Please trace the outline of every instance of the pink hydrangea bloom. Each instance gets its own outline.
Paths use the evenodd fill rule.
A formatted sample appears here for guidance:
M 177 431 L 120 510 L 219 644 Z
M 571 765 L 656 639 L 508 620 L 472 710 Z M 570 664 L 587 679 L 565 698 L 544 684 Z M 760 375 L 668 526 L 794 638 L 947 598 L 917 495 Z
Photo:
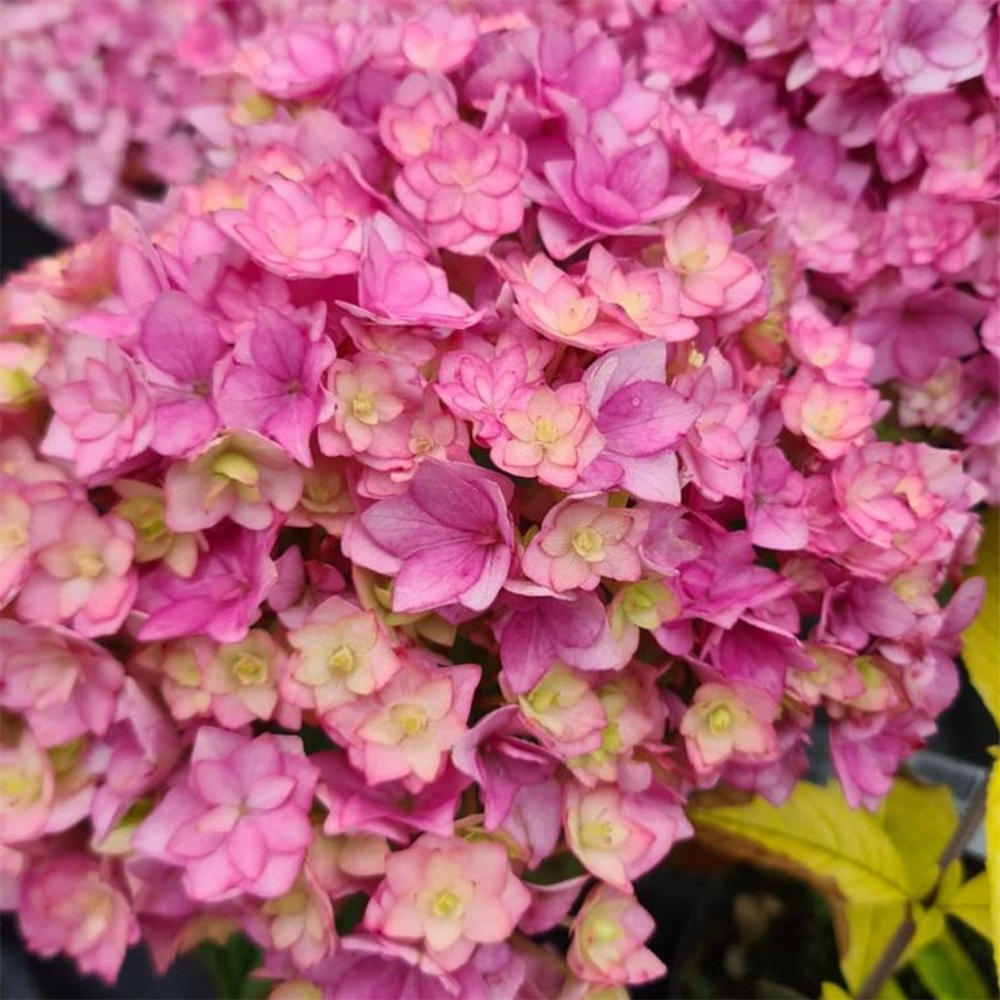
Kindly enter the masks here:
M 17 600 L 17 612 L 28 621 L 49 624 L 69 622 L 76 631 L 85 636 L 111 635 L 118 630 L 132 607 L 137 591 L 137 577 L 133 567 L 134 531 L 129 523 L 113 515 L 102 518 L 87 504 L 66 498 L 45 501 L 35 508 L 30 525 L 30 544 L 33 554 L 33 565 L 26 577 Z
M 471 664 L 451 665 L 444 671 L 429 654 L 418 656 L 411 653 L 387 684 L 367 698 L 345 703 L 327 712 L 325 720 L 347 743 L 350 760 L 374 784 L 406 778 L 415 789 L 435 781 L 443 774 L 451 747 L 466 730 L 466 722 L 481 672 L 479 667 Z
M 0 803 L 3 807 L 0 822 L 0 842 L 5 845 L 32 841 L 44 833 L 49 822 L 55 791 L 55 776 L 50 759 L 34 738 L 31 729 L 23 727 L 17 737 L 0 746 Z
M 427 238 L 431 245 L 470 255 L 480 254 L 489 249 L 498 237 L 520 227 L 524 210 L 520 186 L 526 164 L 526 149 L 521 138 L 505 133 L 486 134 L 463 122 L 441 125 L 434 131 L 431 149 L 405 164 L 396 181 L 395 192 L 402 206 L 424 225 Z
M 136 852 L 182 869 L 184 889 L 194 901 L 211 902 L 235 898 L 245 893 L 266 899 L 280 897 L 292 889 L 313 833 L 308 817 L 319 772 L 306 760 L 299 738 L 266 734 L 253 739 L 205 726 L 198 730 L 184 782 L 173 787 L 138 829 L 133 842 Z
M 567 383 L 554 390 L 545 386 L 533 390 L 526 388 L 512 396 L 501 417 L 505 429 L 491 447 L 491 458 L 502 469 L 515 475 L 537 478 L 551 485 L 564 489 L 572 487 L 581 473 L 599 453 L 603 442 L 586 407 L 586 389 L 581 383 Z
M 115 983 L 128 946 L 139 940 L 139 927 L 122 887 L 106 877 L 98 860 L 83 854 L 68 854 L 58 857 L 42 857 L 29 867 L 22 880 L 18 902 L 21 931 L 29 947 L 44 957 L 53 957 L 63 950 L 71 955 L 84 973 L 96 974 L 109 983 Z
M 420 943 L 438 966 L 451 971 L 467 963 L 477 945 L 506 940 L 531 901 L 527 890 L 513 873 L 503 844 L 484 841 L 467 841 L 426 834 L 405 850 L 393 854 L 387 859 L 385 879 L 371 900 L 364 916 L 367 928 L 392 939 Z
M 376 502 L 348 527 L 343 540 L 344 549 L 355 562 L 393 577 L 393 608 L 398 611 L 416 612 L 456 601 L 476 611 L 489 606 L 507 577 L 512 555 L 513 533 L 507 506 L 509 483 L 473 466 L 430 460 L 421 464 L 403 497 Z
M 219 412 L 228 427 L 254 430 L 277 442 L 301 465 L 311 467 L 310 439 L 317 424 L 327 418 L 330 405 L 322 384 L 325 374 L 335 357 L 335 348 L 323 331 L 325 316 L 322 311 L 306 331 L 274 309 L 265 307 L 256 313 L 254 327 L 237 341 L 232 363 L 218 379 L 217 395 Z
M 380 110 L 378 122 L 380 140 L 399 163 L 406 163 L 430 151 L 436 130 L 444 125 L 457 121 L 456 94 L 446 77 L 416 71 L 407 76 L 399 85 L 392 100 Z
M 459 14 L 444 5 L 434 5 L 428 10 L 421 11 L 418 18 L 408 21 L 403 28 L 400 40 L 401 52 L 414 67 L 422 70 L 446 73 L 453 71 L 463 63 L 476 44 L 479 32 L 476 16 L 471 13 Z
M 517 699 L 521 714 L 529 731 L 561 757 L 571 757 L 599 749 L 604 728 L 608 720 L 604 707 L 586 676 L 564 664 L 555 662 L 536 683 Z
M 643 944 L 656 928 L 653 919 L 636 901 L 634 897 L 602 883 L 590 892 L 572 923 L 572 940 L 568 954 L 568 964 L 575 975 L 587 981 L 603 983 L 641 983 L 656 979 L 665 974 L 666 966 Z
M 720 764 L 734 757 L 745 760 L 766 761 L 774 758 L 778 752 L 773 724 L 778 708 L 771 698 L 757 689 L 747 686 L 738 687 L 709 682 L 700 686 L 695 693 L 693 702 L 681 721 L 680 732 L 684 736 L 689 759 L 697 772 L 703 774 L 715 772 Z
M 235 61 L 235 68 L 246 75 L 262 93 L 284 99 L 310 97 L 337 78 L 344 70 L 340 44 L 346 31 L 338 33 L 336 28 L 320 21 L 297 21 L 280 27 L 242 46 Z
M 981 0 L 958 0 L 953 4 L 924 3 L 919 0 L 889 0 L 884 19 L 881 73 L 902 93 L 919 94 L 943 92 L 958 83 L 980 75 L 985 68 L 987 53 L 986 25 L 989 19 L 989 5 Z
M 45 376 L 54 413 L 41 446 L 42 454 L 72 462 L 77 475 L 85 479 L 98 473 L 109 471 L 142 452 L 151 442 L 153 435 L 152 406 L 148 392 L 133 363 L 114 343 L 83 336 L 70 338 L 59 365 Z
M 649 513 L 638 508 L 628 509 L 609 507 L 605 504 L 586 500 L 566 500 L 558 504 L 546 515 L 539 532 L 531 541 L 522 558 L 522 569 L 529 578 L 558 592 L 580 588 L 591 590 L 599 586 L 602 576 L 625 581 L 638 579 L 641 573 L 640 561 L 636 550 L 648 526 Z

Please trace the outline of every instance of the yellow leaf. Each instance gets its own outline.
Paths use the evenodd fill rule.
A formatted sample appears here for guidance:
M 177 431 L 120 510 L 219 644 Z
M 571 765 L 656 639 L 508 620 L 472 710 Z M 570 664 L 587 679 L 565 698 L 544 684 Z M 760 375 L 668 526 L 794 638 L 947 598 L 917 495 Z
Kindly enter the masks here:
M 840 985 L 827 981 L 822 983 L 821 990 L 821 1000 L 852 1000 L 851 994 L 846 991 Z
M 964 875 L 964 867 L 960 859 L 952 860 L 943 872 L 935 894 L 935 904 L 945 910 L 948 909 L 950 902 L 963 883 Z
M 991 935 L 990 912 L 990 890 L 987 873 L 983 872 L 958 887 L 944 905 L 944 909 L 948 914 L 961 920 L 988 940 Z
M 988 881 L 990 908 L 991 942 L 993 947 L 998 979 L 1000 981 L 1000 761 L 993 766 L 988 785 L 985 818 L 986 846 L 986 870 Z
M 912 899 L 922 899 L 932 889 L 939 877 L 938 859 L 946 846 L 958 822 L 954 801 L 948 787 L 924 785 L 899 776 L 894 783 L 878 814 L 883 826 L 902 858 L 910 881 Z
M 829 892 L 832 883 L 846 899 L 854 903 L 893 903 L 913 898 L 910 881 L 903 860 L 879 821 L 867 812 L 849 808 L 838 786 L 832 783 L 824 787 L 801 782 L 783 805 L 777 808 L 759 796 L 744 803 L 713 806 L 706 804 L 690 804 L 688 814 L 703 842 L 727 853 L 791 871 Z
M 851 903 L 846 904 L 847 942 L 842 951 L 840 964 L 842 974 L 849 988 L 856 992 L 866 980 L 885 951 L 888 944 L 907 915 L 907 906 L 903 901 L 878 905 Z
M 983 606 L 977 618 L 964 633 L 962 657 L 972 683 L 996 722 L 1000 726 L 1000 508 L 991 508 L 984 516 L 985 533 L 979 549 L 978 559 L 974 572 L 986 578 L 986 595 Z

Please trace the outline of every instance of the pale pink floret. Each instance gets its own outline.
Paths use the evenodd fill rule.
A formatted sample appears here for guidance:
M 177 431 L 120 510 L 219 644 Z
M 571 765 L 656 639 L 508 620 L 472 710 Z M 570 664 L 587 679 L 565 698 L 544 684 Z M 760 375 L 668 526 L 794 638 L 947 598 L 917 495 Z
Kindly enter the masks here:
M 591 890 L 571 925 L 572 939 L 567 957 L 569 966 L 575 975 L 589 982 L 626 984 L 647 982 L 665 974 L 666 966 L 643 944 L 655 931 L 655 922 L 648 912 L 640 906 L 633 895 L 624 893 L 608 885 L 599 884 Z
M 839 0 L 839 2 L 816 4 L 814 11 L 814 27 L 809 39 L 809 46 L 817 67 L 842 73 L 853 78 L 862 78 L 878 71 L 879 65 L 883 15 L 887 0 Z
M 996 119 L 994 115 L 982 115 L 968 124 L 956 123 L 946 125 L 937 137 L 938 141 L 926 145 L 924 153 L 928 166 L 920 182 L 920 189 L 926 193 L 948 198 L 981 200 L 995 197 L 1000 187 L 997 174 L 1000 163 L 1000 141 Z
M 463 63 L 474 47 L 480 33 L 476 16 L 471 13 L 459 13 L 442 4 L 434 4 L 429 10 L 421 9 L 417 18 L 404 24 L 400 38 L 400 46 L 403 55 L 411 65 L 420 70 L 448 73 L 456 69 Z
M 491 447 L 491 457 L 498 466 L 513 475 L 537 478 L 544 482 L 562 489 L 568 489 L 575 483 L 581 473 L 599 454 L 603 442 L 586 407 L 586 388 L 580 383 L 567 383 L 554 390 L 545 385 L 536 389 L 526 388 L 512 397 L 501 417 L 504 431 Z
M 357 272 L 362 230 L 354 218 L 360 199 L 353 189 L 357 183 L 340 176 L 335 178 L 328 175 L 310 185 L 275 174 L 251 191 L 246 209 L 221 209 L 215 213 L 215 222 L 264 267 L 286 278 L 320 278 Z
M 508 576 L 513 550 L 513 531 L 508 506 L 512 490 L 509 480 L 471 465 L 429 459 L 420 464 L 404 495 L 375 503 L 347 525 L 343 539 L 344 551 L 355 563 L 394 577 L 392 600 L 393 610 L 407 612 L 423 611 L 456 602 L 478 612 L 490 606 Z
M 39 450 L 48 457 L 63 459 L 73 464 L 77 475 L 83 479 L 113 469 L 144 450 L 153 438 L 153 408 L 148 391 L 131 360 L 112 342 L 77 334 L 67 340 L 65 352 L 44 378 L 54 414 Z
M 684 316 L 695 317 L 718 313 L 732 312 L 748 304 L 763 286 L 763 279 L 748 257 L 732 250 L 732 229 L 726 212 L 721 206 L 703 206 L 664 223 L 664 241 L 667 261 L 680 278 L 679 310 Z
M 674 792 L 656 782 L 640 790 L 625 790 L 615 785 L 598 785 L 591 789 L 571 779 L 564 788 L 564 830 L 568 846 L 590 873 L 625 893 L 633 892 L 631 882 L 659 863 L 677 840 L 690 836 L 693 831 Z
M 15 597 L 30 567 L 30 523 L 32 511 L 27 492 L 23 487 L 15 488 L 5 482 L 0 498 L 0 608 Z
M 875 357 L 874 348 L 853 337 L 850 328 L 843 326 L 834 326 L 811 301 L 803 300 L 793 303 L 789 311 L 789 343 L 792 353 L 799 359 L 820 370 L 829 382 L 839 385 L 864 385 Z
M 210 696 L 210 711 L 222 726 L 229 729 L 237 729 L 258 720 L 268 721 L 279 712 L 278 681 L 284 675 L 285 654 L 269 633 L 261 629 L 253 629 L 243 641 L 223 644 L 214 648 L 208 660 L 204 675 L 203 688 Z M 292 720 L 285 718 L 286 725 Z
M 697 774 L 715 773 L 723 763 L 733 759 L 760 763 L 775 759 L 778 751 L 773 722 L 777 714 L 777 705 L 759 689 L 744 686 L 738 687 L 716 683 L 708 683 L 700 686 L 695 693 L 692 703 L 681 720 L 680 732 L 684 737 L 689 759 Z
M 82 973 L 98 975 L 110 984 L 115 982 L 128 946 L 139 940 L 139 928 L 122 888 L 105 877 L 99 860 L 83 854 L 70 854 L 57 857 L 40 857 L 28 869 L 23 878 L 18 903 L 21 932 L 32 951 L 50 959 L 62 951 L 73 957 Z
M 460 330 L 481 319 L 481 313 L 473 311 L 461 296 L 449 291 L 447 275 L 441 268 L 428 264 L 423 258 L 427 250 L 385 214 L 378 213 L 365 223 L 365 246 L 361 259 L 358 280 L 357 306 L 347 303 L 342 304 L 352 313 L 382 323 L 393 325 L 418 325 Z
M 44 832 L 50 816 L 55 792 L 55 775 L 49 757 L 38 744 L 30 729 L 24 726 L 15 740 L 0 745 L 0 843 L 15 844 L 34 840 Z
M 512 872 L 505 847 L 500 843 L 462 840 L 426 834 L 407 849 L 390 855 L 386 863 L 386 876 L 370 902 L 365 915 L 365 925 L 370 930 L 396 940 L 420 943 L 439 968 L 456 970 L 467 962 L 478 945 L 507 940 L 530 903 L 530 893 Z
M 281 448 L 252 432 L 242 431 L 223 435 L 199 456 L 172 464 L 165 478 L 165 522 L 174 532 L 190 532 L 208 529 L 226 517 L 248 528 L 259 530 L 268 528 L 298 503 L 302 490 L 302 471 Z
M 430 151 L 436 129 L 458 120 L 455 91 L 446 77 L 423 73 L 411 73 L 400 84 L 392 100 L 381 109 L 378 120 L 380 140 L 399 163 L 406 163 Z
M 3 620 L 0 630 L 4 652 L 4 668 L 0 684 L 0 703 L 6 709 L 19 713 L 30 726 L 42 747 L 53 747 L 92 734 L 103 735 L 111 724 L 124 675 L 121 664 L 99 645 L 68 630 Z
M 520 186 L 526 163 L 526 148 L 521 138 L 505 133 L 486 134 L 465 123 L 455 122 L 441 127 L 435 131 L 430 151 L 407 163 L 396 180 L 395 191 L 402 206 L 425 225 L 426 236 L 431 245 L 470 255 L 480 254 L 488 250 L 499 236 L 514 231 L 521 225 L 524 209 Z
M 30 528 L 30 544 L 33 554 L 33 563 L 18 597 L 17 611 L 25 620 L 44 624 L 71 623 L 73 629 L 85 636 L 112 635 L 120 628 L 136 597 L 137 579 L 133 566 L 134 531 L 129 523 L 113 515 L 102 518 L 87 504 L 66 498 L 46 501 L 35 507 Z
M 348 39 L 342 36 L 353 34 L 353 26 L 347 23 L 339 29 L 322 21 L 297 20 L 270 30 L 261 37 L 244 42 L 238 50 L 233 69 L 248 78 L 259 91 L 281 99 L 303 99 L 332 84 L 345 69 L 341 50 Z
M 605 503 L 589 500 L 576 501 L 568 499 L 556 505 L 546 515 L 539 532 L 531 541 L 522 558 L 522 568 L 529 578 L 558 592 L 580 588 L 591 591 L 599 585 L 602 577 L 627 581 L 638 580 L 643 570 L 636 550 L 649 524 L 649 514 L 646 510 L 608 507 Z
M 132 846 L 138 856 L 151 858 L 181 868 L 184 888 L 192 900 L 214 903 L 246 894 L 264 898 L 280 897 L 291 889 L 301 869 L 306 850 L 314 835 L 308 817 L 319 772 L 307 760 L 298 737 L 265 734 L 254 739 L 205 726 L 198 730 L 185 780 L 171 789 L 137 831 Z
M 557 661 L 542 675 L 534 686 L 517 699 L 521 715 L 531 733 L 563 759 L 595 751 L 600 747 L 603 732 L 608 722 L 605 708 L 585 674 Z
M 371 694 L 384 686 L 400 668 L 400 662 L 385 631 L 374 612 L 367 611 L 339 597 L 330 597 L 311 612 L 301 625 L 288 632 L 288 641 L 294 650 L 282 690 L 286 698 L 304 708 L 313 709 L 322 715 L 339 705 Z
M 988 48 L 987 27 L 990 17 L 990 4 L 984 0 L 957 0 L 947 3 L 928 2 L 924 0 L 889 0 L 884 19 L 881 74 L 900 92 L 906 94 L 940 93 L 964 81 L 980 75 L 985 68 Z
M 386 685 L 369 697 L 345 703 L 327 713 L 325 720 L 348 743 L 350 762 L 360 769 L 371 784 L 408 778 L 416 789 L 438 780 L 445 769 L 452 746 L 467 730 L 466 722 L 481 672 L 480 667 L 470 664 L 450 665 L 444 670 L 430 654 L 419 655 L 414 650 Z
M 877 389 L 860 386 L 844 386 L 831 383 L 820 373 L 808 366 L 801 366 L 788 383 L 781 397 L 781 410 L 786 426 L 792 433 L 803 435 L 818 452 L 830 460 L 841 457 L 856 443 L 864 439 L 878 418 L 880 398 Z

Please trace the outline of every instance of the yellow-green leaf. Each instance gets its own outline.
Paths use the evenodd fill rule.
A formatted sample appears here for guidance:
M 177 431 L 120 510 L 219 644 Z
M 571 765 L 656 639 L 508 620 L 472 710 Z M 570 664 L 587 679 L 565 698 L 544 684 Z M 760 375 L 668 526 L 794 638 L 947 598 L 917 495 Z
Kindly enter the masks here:
M 946 924 L 943 912 L 935 906 L 925 909 L 918 904 L 914 904 L 912 913 L 916 926 L 913 936 L 908 944 L 899 964 L 904 964 L 922 949 L 943 935 L 946 931 Z
M 990 913 L 990 890 L 987 873 L 982 872 L 957 888 L 944 905 L 947 913 L 961 920 L 988 940 L 991 934 Z
M 907 905 L 903 902 L 872 905 L 849 902 L 846 906 L 847 941 L 840 960 L 841 971 L 847 985 L 853 991 L 857 991 L 869 976 L 907 914 Z
M 852 995 L 845 990 L 838 984 L 828 981 L 824 981 L 821 987 L 821 1000 L 852 1000 Z
M 942 874 L 935 896 L 935 903 L 943 909 L 947 910 L 951 900 L 962 885 L 964 878 L 964 867 L 961 860 L 957 858 L 951 861 Z
M 921 899 L 933 888 L 940 874 L 938 860 L 959 821 L 953 799 L 948 787 L 921 784 L 906 778 L 898 777 L 877 815 L 902 858 L 910 880 L 912 898 Z
M 962 656 L 972 683 L 996 722 L 1000 726 L 1000 508 L 990 508 L 984 518 L 985 531 L 974 572 L 986 578 L 986 596 L 980 613 L 964 634 Z
M 988 785 L 985 818 L 986 848 L 986 872 L 988 877 L 991 921 L 991 933 L 990 938 L 993 948 L 998 980 L 1000 980 L 1000 761 L 993 766 Z
M 913 968 L 934 997 L 944 1000 L 975 1000 L 989 997 L 988 988 L 978 970 L 950 930 L 919 951 L 913 958 Z
M 831 883 L 852 903 L 897 903 L 912 898 L 910 880 L 903 860 L 880 822 L 868 812 L 849 808 L 838 786 L 832 783 L 824 787 L 801 782 L 783 805 L 777 807 L 758 796 L 744 803 L 723 805 L 691 804 L 687 810 L 701 841 L 727 853 L 794 872 L 829 891 Z

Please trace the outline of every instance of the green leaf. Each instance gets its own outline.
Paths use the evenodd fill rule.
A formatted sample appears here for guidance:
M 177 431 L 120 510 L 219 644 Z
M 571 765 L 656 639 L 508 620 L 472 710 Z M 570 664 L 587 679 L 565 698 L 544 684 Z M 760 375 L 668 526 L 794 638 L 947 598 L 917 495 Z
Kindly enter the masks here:
M 821 1000 L 852 1000 L 851 994 L 838 984 L 826 981 L 822 983 L 821 990 Z
M 914 896 L 904 861 L 879 821 L 867 812 L 850 809 L 837 785 L 817 786 L 804 783 L 798 785 L 786 802 L 778 808 L 759 796 L 745 803 L 721 805 L 697 804 L 688 806 L 688 814 L 702 843 L 739 857 L 791 871 L 829 893 L 832 883 L 847 900 L 859 904 L 899 903 Z
M 894 783 L 878 814 L 884 828 L 901 856 L 909 878 L 913 899 L 922 899 L 935 885 L 940 874 L 938 861 L 958 822 L 958 818 L 953 798 L 947 787 L 925 785 L 900 776 Z
M 887 904 L 848 903 L 846 907 L 847 943 L 841 955 L 841 972 L 849 988 L 856 992 L 869 976 L 907 914 L 907 905 L 901 901 Z
M 990 940 L 993 948 L 998 980 L 1000 980 L 1000 762 L 994 764 L 988 783 L 985 816 L 986 862 L 990 904 Z
M 948 931 L 918 952 L 913 958 L 913 968 L 932 995 L 940 1000 L 974 1000 L 989 997 L 988 988 L 978 970 L 952 933 Z
M 1000 508 L 990 508 L 983 518 L 985 532 L 979 549 L 977 563 L 974 572 L 986 578 L 986 596 L 978 617 L 964 633 L 962 657 L 972 683 L 996 722 L 1000 727 L 1000 671 L 997 666 L 1000 659 Z
M 957 918 L 989 940 L 991 933 L 990 910 L 990 888 L 987 874 L 982 872 L 957 888 L 944 905 L 945 910 L 948 914 Z

